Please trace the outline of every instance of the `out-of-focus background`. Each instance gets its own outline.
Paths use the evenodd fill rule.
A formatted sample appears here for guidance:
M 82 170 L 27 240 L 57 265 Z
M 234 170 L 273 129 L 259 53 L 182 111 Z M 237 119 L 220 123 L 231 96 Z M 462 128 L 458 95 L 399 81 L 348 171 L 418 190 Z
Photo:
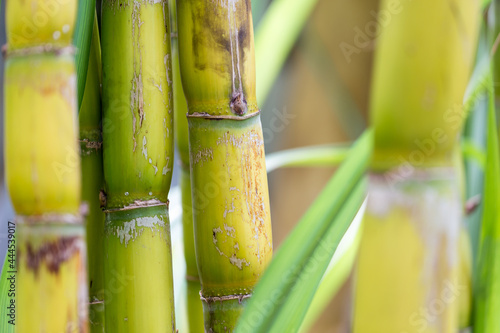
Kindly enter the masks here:
M 307 24 L 289 56 L 287 61 L 265 104 L 260 103 L 267 153 L 297 147 L 351 141 L 359 135 L 366 126 L 374 40 L 367 42 L 348 58 L 341 49 L 342 42 L 354 46 L 358 29 L 364 30 L 368 23 L 375 20 L 379 0 L 319 0 Z M 269 178 L 272 218 L 275 249 L 279 246 L 335 171 L 329 168 L 294 168 L 281 169 L 270 174 Z M 310 332 L 348 332 L 345 312 L 351 311 L 348 305 L 350 280 L 348 281 Z M 0 70 L 2 79 L 0 91 L 0 114 L 0 136 L 1 140 L 0 153 L 0 263 L 4 263 L 7 221 L 13 220 L 14 216 L 5 187 L 3 161 L 3 58 Z M 271 0 L 252 0 L 256 27 Z M 5 44 L 4 0 L 0 11 L 0 44 Z M 293 23 L 283 18 L 283 22 Z M 179 182 L 175 178 L 173 186 Z

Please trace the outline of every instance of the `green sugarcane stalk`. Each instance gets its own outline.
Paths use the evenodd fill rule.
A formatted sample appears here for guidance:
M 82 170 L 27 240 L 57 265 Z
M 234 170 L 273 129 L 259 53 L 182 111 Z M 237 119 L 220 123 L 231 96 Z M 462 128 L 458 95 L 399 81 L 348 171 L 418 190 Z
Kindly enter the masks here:
M 172 84 L 169 17 L 167 1 L 139 0 L 107 0 L 102 2 L 103 120 L 103 133 L 106 219 L 105 224 L 105 247 L 106 263 L 104 272 L 105 284 L 106 331 L 118 332 L 175 332 L 171 244 L 168 214 L 168 197 L 173 165 L 173 145 Z
M 82 199 L 88 206 L 87 225 L 87 243 L 89 295 L 89 320 L 91 332 L 104 332 L 104 271 L 104 214 L 101 208 L 100 194 L 104 186 L 103 163 L 102 159 L 101 106 L 101 52 L 97 19 L 95 16 L 85 89 L 79 115 L 80 133 L 80 144 L 82 164 Z
M 195 251 L 192 209 L 191 190 L 189 159 L 189 145 L 187 115 L 188 111 L 187 104 L 182 85 L 180 71 L 178 44 L 176 1 L 169 1 L 171 24 L 172 60 L 174 112 L 174 124 L 175 142 L 180 156 L 181 170 L 180 185 L 181 189 L 183 234 L 184 256 L 186 264 L 186 300 L 188 323 L 190 332 L 204 332 L 203 319 L 203 311 L 201 302 L 198 293 L 201 288 L 196 260 Z
M 202 287 L 201 293 L 205 320 L 205 330 L 215 332 L 232 331 L 253 289 L 272 257 L 272 241 L 264 147 L 260 117 L 255 95 L 255 70 L 253 32 L 250 1 L 231 1 L 209 2 L 199 0 L 177 1 L 179 48 L 182 82 L 188 105 L 189 145 L 196 259 Z
M 74 51 L 71 46 L 77 6 L 77 1 L 53 4 L 42 1 L 21 2 L 9 1 L 6 8 L 8 46 L 4 80 L 5 92 L 5 119 L 6 129 L 5 144 L 7 185 L 16 214 L 17 234 L 17 265 L 16 288 L 17 332 L 60 332 L 64 331 L 87 332 L 87 299 L 85 233 L 80 212 L 80 162 L 77 145 L 76 98 L 76 77 Z M 64 316 L 54 316 L 54 313 L 64 313 Z
M 472 66 L 478 29 L 479 1 L 405 1 L 396 6 L 390 0 L 382 1 L 381 12 L 392 14 L 390 23 L 384 27 L 377 42 L 371 105 L 371 118 L 374 129 L 374 144 L 368 201 L 359 255 L 355 296 L 355 313 L 353 331 L 357 333 L 372 332 L 457 332 L 459 324 L 458 318 L 460 302 L 469 288 L 458 283 L 461 266 L 459 251 L 462 213 L 461 204 L 460 170 L 457 166 L 458 137 L 465 117 L 462 101 Z M 424 27 L 419 24 L 424 18 L 426 22 Z

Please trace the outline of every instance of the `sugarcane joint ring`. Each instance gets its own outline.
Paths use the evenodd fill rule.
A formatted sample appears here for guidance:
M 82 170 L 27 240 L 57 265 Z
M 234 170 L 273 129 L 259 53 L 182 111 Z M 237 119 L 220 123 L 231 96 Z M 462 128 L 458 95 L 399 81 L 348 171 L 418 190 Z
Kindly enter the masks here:
M 76 215 L 72 214 L 45 214 L 41 215 L 35 215 L 29 216 L 17 215 L 15 223 L 18 225 L 34 225 L 38 226 L 43 225 L 83 225 L 84 217 L 80 214 Z
M 234 300 L 239 300 L 240 305 L 241 303 L 244 299 L 250 298 L 253 295 L 251 294 L 229 295 L 219 296 L 213 296 L 207 297 L 202 295 L 201 290 L 200 293 L 200 299 L 204 302 L 208 304 L 212 303 L 219 302 Z
M 232 120 L 245 120 L 259 115 L 261 111 L 257 111 L 252 113 L 241 116 L 225 115 L 213 115 L 206 113 L 200 113 L 196 112 L 192 114 L 188 114 L 187 117 L 190 118 L 203 118 L 211 120 L 225 120 L 223 119 Z
M 19 49 L 9 50 L 8 44 L 2 45 L 2 54 L 5 59 L 12 57 L 19 57 L 40 54 L 53 54 L 57 56 L 68 55 L 74 55 L 76 52 L 76 48 L 72 46 L 66 46 L 62 47 L 49 44 L 41 45 Z
M 84 144 L 87 149 L 92 150 L 90 149 L 98 150 L 102 148 L 103 141 L 93 141 L 86 139 L 82 139 L 84 140 L 78 140 L 80 144 Z
M 404 165 L 383 172 L 375 171 L 370 172 L 369 175 L 370 179 L 374 182 L 385 182 L 390 181 L 393 185 L 410 181 L 414 181 L 418 182 L 440 180 L 453 180 L 457 178 L 456 171 L 451 167 L 429 167 L 425 168 L 415 167 L 408 167 Z
M 158 200 L 154 199 L 150 200 L 144 201 L 139 200 L 133 201 L 135 202 L 124 207 L 104 210 L 105 213 L 108 213 L 117 212 L 130 210 L 142 208 L 160 206 L 166 206 L 168 210 L 169 204 L 169 200 L 166 201 L 168 202 L 162 202 Z

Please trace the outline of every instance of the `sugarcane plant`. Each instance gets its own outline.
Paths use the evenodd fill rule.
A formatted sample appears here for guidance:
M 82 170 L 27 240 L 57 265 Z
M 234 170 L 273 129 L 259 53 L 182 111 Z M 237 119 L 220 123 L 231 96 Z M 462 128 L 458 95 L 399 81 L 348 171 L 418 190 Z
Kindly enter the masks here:
M 172 84 L 169 17 L 167 0 L 156 1 L 106 0 L 102 2 L 102 39 L 103 111 L 103 154 L 105 189 L 101 196 L 105 210 L 105 243 L 104 294 L 106 332 L 175 332 L 175 326 L 170 229 L 168 214 L 168 197 L 173 165 L 173 143 Z
M 174 128 L 176 148 L 179 153 L 180 167 L 180 179 L 182 214 L 183 244 L 184 246 L 184 258 L 186 265 L 186 292 L 184 295 L 186 299 L 188 325 L 187 329 L 193 332 L 203 332 L 203 311 L 199 296 L 199 291 L 201 287 L 196 260 L 194 238 L 192 207 L 189 152 L 188 125 L 186 116 L 188 112 L 186 99 L 184 93 L 181 80 L 179 59 L 178 42 L 177 24 L 176 1 L 169 1 L 169 5 L 171 21 L 171 38 L 172 60 L 173 86 L 174 116 Z
M 103 173 L 102 148 L 101 119 L 101 53 L 97 17 L 94 16 L 93 30 L 89 52 L 89 61 L 85 84 L 85 90 L 83 94 L 79 115 L 80 143 L 82 170 L 82 199 L 87 205 L 86 227 L 87 235 L 89 301 L 89 324 L 91 332 L 104 332 L 104 256 L 104 216 L 99 195 L 103 189 L 104 184 Z
M 181 76 L 188 107 L 189 150 L 196 259 L 201 283 L 201 297 L 203 304 L 205 330 L 215 332 L 232 331 L 253 289 L 272 257 L 272 241 L 267 180 L 264 156 L 264 145 L 260 117 L 255 94 L 255 67 L 251 5 L 249 0 L 217 1 L 186 0 L 177 2 L 177 15 Z
M 358 260 L 355 296 L 353 332 L 457 332 L 460 299 L 467 289 L 458 284 L 461 259 L 459 253 L 462 213 L 461 177 L 458 138 L 465 115 L 462 102 L 474 59 L 479 17 L 479 1 L 419 1 L 401 3 L 398 16 L 393 16 L 391 23 L 384 28 L 379 38 L 375 58 L 370 108 L 372 125 L 374 129 L 374 144 L 370 175 L 369 196 Z M 382 1 L 382 11 L 394 5 L 391 1 Z
M 7 48 L 5 66 L 5 131 L 6 177 L 9 194 L 16 213 L 17 237 L 17 285 L 16 305 L 17 311 L 16 332 L 87 332 L 87 297 L 85 231 L 80 212 L 80 162 L 77 143 L 78 134 L 75 60 L 72 41 L 78 2 L 73 0 L 48 4 L 44 1 L 23 1 L 9 0 L 6 5 Z M 38 8 L 45 8 L 48 12 L 40 12 Z

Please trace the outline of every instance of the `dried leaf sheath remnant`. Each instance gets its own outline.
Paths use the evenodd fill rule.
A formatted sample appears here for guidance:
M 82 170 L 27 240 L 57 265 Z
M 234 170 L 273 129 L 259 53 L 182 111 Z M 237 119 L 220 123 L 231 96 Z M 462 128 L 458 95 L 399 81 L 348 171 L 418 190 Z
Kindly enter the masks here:
M 205 330 L 213 332 L 232 331 L 240 314 L 253 289 L 272 257 L 272 240 L 267 178 L 265 166 L 264 146 L 260 117 L 255 95 L 255 74 L 253 32 L 250 1 L 242 0 L 207 1 L 198 0 L 178 1 L 178 17 L 179 55 L 183 85 L 188 105 L 189 145 L 193 214 L 197 264 L 202 286 L 201 294 L 204 301 Z

